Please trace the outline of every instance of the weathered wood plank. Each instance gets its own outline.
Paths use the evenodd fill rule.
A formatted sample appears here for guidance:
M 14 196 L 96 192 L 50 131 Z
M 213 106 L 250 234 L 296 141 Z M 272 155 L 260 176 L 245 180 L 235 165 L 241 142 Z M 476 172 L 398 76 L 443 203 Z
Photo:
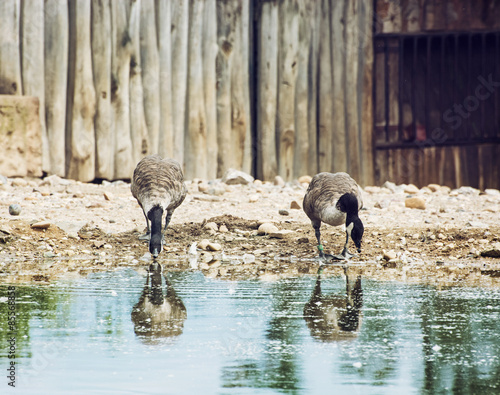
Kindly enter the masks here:
M 96 164 L 95 173 L 96 178 L 101 178 L 112 180 L 114 175 L 114 132 L 112 123 L 111 94 L 111 55 L 112 51 L 111 38 L 111 7 L 110 0 L 92 0 L 92 19 L 91 23 L 92 35 L 91 39 L 93 75 L 96 98 L 95 132 L 96 158 Z
M 44 53 L 44 2 L 40 0 L 34 1 L 22 1 L 21 5 L 22 21 L 21 37 L 22 43 L 22 81 L 23 95 L 34 96 L 38 97 L 39 101 L 39 110 L 40 128 L 42 140 L 42 169 L 46 172 L 50 172 L 50 154 L 46 129 L 45 114 Z
M 77 0 L 69 3 L 70 27 L 70 45 L 68 74 L 68 101 L 66 131 L 67 147 L 67 177 L 86 182 L 93 180 L 95 176 L 95 140 L 94 119 L 96 102 L 95 91 L 93 83 L 90 28 L 91 24 L 91 3 L 86 0 Z
M 276 118 L 277 100 L 278 68 L 278 5 L 274 2 L 266 2 L 261 5 L 259 24 L 258 41 L 258 49 L 260 57 L 258 67 L 258 81 L 257 114 L 257 178 L 264 180 L 271 180 L 276 176 L 277 172 L 276 131 Z
M 188 37 L 189 15 L 189 0 L 181 0 L 171 2 L 172 10 L 171 16 L 172 64 L 172 113 L 173 117 L 174 145 L 173 156 L 182 166 L 184 163 L 184 145 L 186 121 L 186 101 L 187 87 L 188 65 Z
M 202 47 L 203 69 L 203 88 L 205 105 L 206 123 L 206 153 L 207 157 L 206 170 L 206 177 L 214 180 L 217 176 L 217 154 L 218 150 L 217 139 L 217 104 L 216 69 L 216 57 L 218 52 L 217 39 L 217 19 L 216 0 L 205 0 L 203 18 Z
M 113 112 L 113 120 L 115 140 L 114 159 L 115 163 L 114 168 L 114 179 L 131 179 L 135 165 L 132 147 L 130 123 L 130 101 L 129 88 L 130 68 L 132 48 L 128 26 L 128 19 L 126 6 L 125 2 L 117 1 L 111 1 L 112 35 L 112 95 L 111 100 Z M 139 3 L 133 2 L 130 13 L 138 12 Z
M 284 2 L 280 2 L 279 7 L 278 67 L 278 113 L 277 122 L 278 144 L 278 174 L 286 181 L 291 181 L 294 175 L 293 167 L 296 135 L 295 124 L 295 100 L 297 72 L 299 32 L 299 23 L 298 4 L 296 0 L 291 0 Z
M 0 2 L 0 94 L 22 95 L 22 91 L 21 69 L 20 37 L 19 37 L 21 17 L 21 5 L 20 0 L 6 0 Z
M 203 16 L 204 0 L 190 0 L 189 31 L 189 52 L 187 98 L 187 133 L 185 143 L 185 156 L 184 173 L 187 179 L 198 177 L 205 179 L 207 178 L 207 152 L 206 147 L 207 141 L 206 118 L 204 97 L 203 92 L 203 63 L 202 48 Z

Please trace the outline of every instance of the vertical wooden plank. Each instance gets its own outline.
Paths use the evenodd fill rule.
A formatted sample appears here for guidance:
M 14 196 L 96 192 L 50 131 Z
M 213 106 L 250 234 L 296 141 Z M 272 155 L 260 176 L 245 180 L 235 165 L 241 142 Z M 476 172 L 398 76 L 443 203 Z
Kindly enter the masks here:
M 145 114 L 148 131 L 150 146 L 150 152 L 154 154 L 159 153 L 160 112 L 160 84 L 159 61 L 158 45 L 157 41 L 155 9 L 154 0 L 141 0 L 140 13 L 140 32 L 142 75 Z
M 346 48 L 345 61 L 345 67 L 346 71 L 345 84 L 346 121 L 348 170 L 349 174 L 355 179 L 359 179 L 361 171 L 360 154 L 360 118 L 358 102 L 358 89 L 359 33 L 359 6 L 360 0 L 348 2 L 346 8 L 345 44 Z
M 112 61 L 111 65 L 112 73 L 112 94 L 111 99 L 115 140 L 114 157 L 114 179 L 131 179 L 135 163 L 132 146 L 130 120 L 130 107 L 129 84 L 132 47 L 128 26 L 128 22 L 127 11 L 125 2 L 117 1 L 111 1 L 112 35 Z M 139 12 L 140 2 L 133 2 L 130 13 L 135 15 Z
M 94 126 L 95 126 L 96 164 L 95 173 L 96 178 L 101 178 L 111 180 L 114 175 L 114 137 L 112 121 L 111 104 L 111 9 L 110 0 L 92 0 L 92 18 L 91 25 L 92 33 L 91 37 L 93 74 L 94 86 L 96 93 L 96 112 Z
M 320 42 L 322 38 L 320 29 L 319 29 L 321 17 L 321 1 L 306 1 L 306 6 L 310 11 L 309 28 L 311 32 L 311 37 L 309 49 L 309 59 L 308 66 L 309 70 L 308 85 L 308 138 L 309 142 L 308 165 L 308 172 L 311 176 L 318 172 L 319 159 L 318 161 L 318 136 L 319 132 L 318 127 L 318 88 L 319 50 Z
M 23 91 L 22 87 L 21 72 L 21 64 L 20 41 L 19 37 L 21 17 L 21 4 L 20 0 L 6 0 L 0 2 L 0 94 L 21 95 Z
M 160 104 L 160 117 L 159 140 L 158 153 L 163 157 L 172 157 L 174 149 L 174 138 L 172 112 L 172 60 L 171 55 L 172 51 L 171 28 L 172 21 L 171 16 L 171 4 L 170 0 L 156 0 L 156 25 L 158 37 L 160 76 L 159 86 Z
M 294 176 L 299 177 L 303 175 L 309 174 L 309 155 L 310 145 L 308 137 L 308 107 L 309 103 L 308 96 L 308 82 L 310 49 L 311 35 L 312 35 L 310 27 L 313 9 L 307 0 L 298 0 L 299 26 L 298 49 L 296 87 L 295 96 L 296 98 L 295 103 L 296 107 L 295 112 L 295 118 L 296 140 L 294 155 Z
M 321 22 L 320 27 L 321 35 L 319 53 L 319 59 L 318 114 L 319 119 L 318 142 L 319 171 L 332 171 L 332 134 L 344 131 L 333 131 L 333 124 L 332 77 L 332 67 L 336 69 L 337 65 L 332 64 L 331 49 L 330 40 L 332 39 L 330 21 L 330 2 L 327 0 L 321 0 Z M 334 60 L 334 62 L 343 62 L 343 59 L 339 58 Z
M 346 102 L 349 101 L 349 105 L 353 105 L 353 103 L 346 94 L 346 81 L 347 71 L 352 66 L 347 61 L 347 45 L 353 45 L 352 39 L 349 43 L 346 40 L 346 10 L 348 2 L 337 1 L 332 3 L 331 16 L 331 24 L 332 34 L 331 47 L 333 63 L 333 88 L 332 92 L 333 100 L 332 141 L 333 142 L 332 149 L 333 157 L 331 170 L 335 172 L 340 171 L 348 171 L 348 151 L 346 132 Z M 348 53 L 352 55 L 352 47 Z M 354 89 L 358 89 L 355 85 Z
M 188 75 L 187 96 L 187 130 L 184 155 L 185 159 L 184 172 L 186 178 L 191 179 L 197 177 L 207 179 L 207 161 L 206 140 L 207 136 L 205 106 L 203 91 L 203 67 L 202 48 L 203 16 L 204 0 L 190 0 L 189 31 Z
M 22 1 L 21 5 L 22 21 L 21 27 L 22 51 L 22 86 L 24 95 L 35 96 L 39 98 L 39 109 L 40 129 L 42 137 L 42 170 L 46 172 L 50 172 L 50 154 L 47 135 L 45 117 L 44 54 L 44 2 L 40 0 L 34 1 Z
M 277 175 L 276 132 L 277 85 L 278 50 L 277 46 L 278 42 L 278 8 L 276 2 L 262 2 L 261 9 L 258 38 L 258 51 L 260 57 L 258 67 L 258 72 L 257 123 L 257 177 L 264 180 L 271 180 Z
M 374 181 L 373 162 L 373 128 L 374 124 L 373 103 L 373 64 L 374 60 L 372 27 L 373 19 L 373 0 L 362 0 L 360 19 L 361 17 L 360 30 L 361 35 L 360 46 L 360 80 L 359 93 L 361 96 L 361 138 L 360 142 L 361 146 L 361 172 L 359 181 L 363 186 L 372 185 Z
M 86 182 L 93 180 L 95 176 L 95 140 L 94 119 L 96 102 L 95 91 L 93 83 L 90 29 L 91 23 L 91 3 L 86 0 L 78 0 L 69 3 L 70 17 L 70 45 L 68 81 L 67 135 L 67 177 Z
M 217 123 L 218 165 L 217 176 L 221 176 L 229 167 L 235 167 L 235 155 L 233 147 L 233 140 L 231 130 L 231 78 L 232 62 L 235 50 L 234 51 L 235 17 L 237 3 L 233 1 L 226 2 L 217 2 L 217 30 L 218 52 L 216 58 L 217 92 Z
M 250 75 L 249 71 L 250 57 L 250 52 L 253 48 L 250 39 L 250 27 L 252 23 L 250 13 L 250 9 L 253 5 L 252 0 L 241 0 L 241 44 L 242 66 L 240 79 L 242 89 L 243 103 L 240 107 L 244 116 L 245 134 L 244 151 L 243 160 L 241 166 L 242 170 L 248 173 L 251 172 L 253 160 L 252 149 L 252 138 L 251 131 L 253 121 L 251 116 L 250 95 Z M 241 113 L 239 119 L 243 120 Z
M 290 0 L 285 2 L 280 2 L 279 7 L 278 70 L 278 115 L 277 119 L 278 139 L 278 149 L 279 153 L 278 162 L 278 174 L 286 181 L 291 181 L 294 175 L 293 168 L 295 145 L 295 94 L 297 74 L 298 49 L 299 31 L 299 22 L 298 5 L 296 0 Z
M 206 177 L 213 180 L 217 175 L 217 100 L 216 81 L 216 58 L 218 50 L 217 43 L 217 23 L 216 0 L 205 0 L 203 20 L 203 36 L 202 52 L 203 60 L 203 86 L 206 114 L 206 148 L 207 154 Z
M 63 177 L 66 175 L 65 166 L 65 141 L 66 113 L 67 84 L 69 35 L 68 4 L 66 0 L 46 0 L 45 4 L 44 17 L 44 39 L 45 45 L 44 56 L 45 76 L 44 80 L 45 86 L 45 108 L 47 133 L 50 155 L 50 173 Z
M 174 144 L 173 157 L 183 166 L 184 160 L 184 141 L 186 121 L 186 103 L 188 59 L 188 37 L 189 15 L 189 0 L 179 0 L 171 2 L 172 9 L 171 18 L 172 23 L 171 28 L 172 52 L 172 108 L 174 136 Z
M 422 8 L 420 4 L 420 0 L 402 0 L 401 3 L 401 10 L 402 14 L 401 19 L 401 31 L 410 33 L 413 32 L 419 32 L 421 29 L 420 23 L 421 13 Z
M 248 171 L 250 168 L 250 161 L 245 159 L 245 154 L 250 152 L 251 147 L 248 141 L 250 129 L 249 102 L 249 90 L 248 85 L 249 81 L 248 66 L 248 25 L 249 12 L 244 8 L 249 6 L 248 2 L 243 3 L 239 0 L 236 0 L 233 9 L 233 47 L 230 73 L 231 121 L 231 144 L 234 157 L 234 162 L 233 166 L 241 170 L 244 166 Z
M 128 29 L 127 34 L 130 39 L 129 49 L 130 51 L 130 76 L 128 84 L 129 95 L 130 135 L 132 163 L 134 167 L 145 156 L 150 153 L 152 149 L 146 122 L 143 87 L 142 76 L 141 49 L 140 40 L 141 2 L 142 1 L 138 0 L 131 3 L 130 12 L 128 22 Z

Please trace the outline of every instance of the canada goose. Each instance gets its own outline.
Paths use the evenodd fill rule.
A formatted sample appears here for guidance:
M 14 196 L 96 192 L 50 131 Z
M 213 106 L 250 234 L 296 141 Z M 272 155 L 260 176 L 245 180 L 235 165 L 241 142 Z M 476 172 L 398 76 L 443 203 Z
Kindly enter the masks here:
M 163 238 L 174 211 L 184 201 L 187 191 L 183 179 L 183 174 L 180 166 L 178 162 L 172 159 L 164 159 L 157 155 L 152 155 L 144 158 L 138 163 L 133 175 L 131 190 L 132 194 L 137 200 L 143 211 L 147 225 L 147 233 L 139 238 L 149 241 L 149 250 L 156 259 L 162 250 Z M 162 233 L 162 220 L 164 212 L 166 212 L 165 221 L 165 225 Z
M 324 266 L 320 266 L 317 277 L 316 284 L 310 299 L 304 307 L 304 318 L 313 338 L 323 341 L 352 340 L 358 336 L 361 325 L 362 317 L 361 311 L 363 303 L 363 296 L 361 282 L 361 276 L 356 273 L 348 273 L 348 269 L 344 268 L 346 279 L 346 289 L 345 294 L 336 294 L 326 295 L 322 293 L 321 286 L 321 276 Z
M 325 257 L 320 239 L 320 228 L 322 221 L 332 226 L 339 226 L 345 222 L 346 228 L 346 242 L 340 256 L 334 256 L 334 258 L 341 259 L 346 259 L 354 256 L 348 252 L 348 243 L 350 236 L 353 240 L 358 252 L 361 252 L 361 242 L 364 230 L 363 224 L 358 216 L 358 212 L 363 206 L 361 189 L 354 180 L 346 173 L 342 172 L 334 173 L 322 172 L 313 177 L 307 191 L 303 201 L 303 208 L 305 212 L 310 219 L 317 239 L 319 254 L 321 258 Z
M 164 292 L 162 284 L 162 277 L 163 267 L 157 262 L 153 262 L 149 267 L 145 285 L 139 300 L 132 309 L 131 318 L 134 325 L 135 334 L 143 336 L 164 337 L 172 337 L 180 335 L 183 331 L 183 326 L 187 316 L 186 308 L 179 296 L 176 293 L 172 285 L 165 275 L 166 292 Z

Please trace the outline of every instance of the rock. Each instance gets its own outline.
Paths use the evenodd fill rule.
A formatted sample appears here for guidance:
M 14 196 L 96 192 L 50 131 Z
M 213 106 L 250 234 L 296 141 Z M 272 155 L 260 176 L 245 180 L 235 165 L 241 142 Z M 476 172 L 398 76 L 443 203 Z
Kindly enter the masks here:
M 9 207 L 9 214 L 15 216 L 20 215 L 20 214 L 22 210 L 20 205 L 18 204 L 11 204 Z
M 38 229 L 48 229 L 50 227 L 50 223 L 46 221 L 41 221 L 39 222 L 38 222 L 31 224 L 31 228 Z
M 201 250 L 206 250 L 208 245 L 211 242 L 207 239 L 205 239 L 201 240 L 198 244 L 198 248 L 203 249 Z
M 444 234 L 440 233 L 437 235 L 438 238 L 442 240 L 446 238 Z
M 468 221 L 466 225 L 470 227 L 477 228 L 484 228 L 482 229 L 488 228 L 488 225 L 482 222 L 478 221 Z
M 110 201 L 111 201 L 115 198 L 114 197 L 113 193 L 109 192 L 104 192 L 103 195 L 105 199 L 105 200 Z
M 21 178 L 14 178 L 13 180 L 12 178 L 11 185 L 14 187 L 25 187 L 29 184 L 28 183 L 25 179 Z
M 66 233 L 69 237 L 77 239 L 79 238 L 78 232 L 86 225 L 86 221 L 61 221 L 59 222 L 55 222 L 54 225 L 55 225 Z
M 218 227 L 216 223 L 214 222 L 208 222 L 202 227 L 212 233 L 214 233 L 218 231 Z
M 426 206 L 425 200 L 419 197 L 414 197 L 410 198 L 407 198 L 405 201 L 405 207 L 414 209 L 418 209 L 425 210 Z
M 442 248 L 442 252 L 446 253 L 451 251 L 451 250 L 455 249 L 455 244 L 453 243 L 451 243 L 447 245 Z
M 365 192 L 372 194 L 380 193 L 381 192 L 381 188 L 376 186 L 367 186 L 364 188 Z
M 481 251 L 481 256 L 486 257 L 496 258 L 500 258 L 500 243 L 498 242 L 494 244 Z
M 486 195 L 500 197 L 500 191 L 497 189 L 485 189 L 485 191 L 484 191 Z
M 219 232 L 223 233 L 227 233 L 229 231 L 226 225 L 225 224 L 221 224 L 223 225 L 220 225 L 219 230 Z
M 438 184 L 430 184 L 427 186 L 432 192 L 436 192 L 440 191 L 441 186 Z
M 210 186 L 207 182 L 201 182 L 196 186 L 198 187 L 198 191 L 204 193 L 208 193 Z
M 225 184 L 219 182 L 217 182 L 209 185 L 208 191 L 203 192 L 213 196 L 219 196 L 223 195 L 226 191 Z
M 304 175 L 298 178 L 298 182 L 302 184 L 302 183 L 306 183 L 309 184 L 311 182 L 312 178 L 312 177 L 308 175 Z
M 202 262 L 207 263 L 208 263 L 215 259 L 214 258 L 213 254 L 212 254 L 209 252 L 203 252 L 200 254 L 200 258 Z
M 285 183 L 282 177 L 278 175 L 278 176 L 275 177 L 274 181 L 274 185 L 282 187 L 286 184 Z
M 394 250 L 386 251 L 384 249 L 383 254 L 383 259 L 387 261 L 389 261 L 393 260 L 397 258 L 397 255 L 395 251 Z
M 283 239 L 291 236 L 295 234 L 296 233 L 291 230 L 279 230 L 276 232 L 270 232 L 269 235 L 270 238 L 274 238 Z
M 243 262 L 246 264 L 250 264 L 255 262 L 255 256 L 252 254 L 244 254 L 242 258 L 243 258 Z
M 296 209 L 300 210 L 301 208 L 300 204 L 295 200 L 293 200 L 290 204 L 290 209 Z
M 71 182 L 68 180 L 63 179 L 60 177 L 56 175 L 51 175 L 46 177 L 45 177 L 39 185 L 40 186 L 52 186 L 50 187 L 61 185 L 69 185 Z
M 56 257 L 56 254 L 50 251 L 46 252 L 43 254 L 44 258 L 52 258 Z
M 250 183 L 253 183 L 254 179 L 252 176 L 242 171 L 241 171 L 231 168 L 227 170 L 222 178 L 222 182 L 228 185 L 235 185 L 239 184 L 246 185 Z
M 257 194 L 252 194 L 251 196 L 250 194 L 249 201 L 250 203 L 254 203 L 258 201 L 260 198 L 261 197 Z
M 256 187 L 262 186 L 262 184 L 263 184 L 261 180 L 257 179 L 255 179 L 253 183 Z
M 280 209 L 279 212 L 280 215 L 287 216 L 289 215 L 289 211 L 285 209 Z
M 206 249 L 209 251 L 220 251 L 222 248 L 220 244 L 219 243 L 215 243 L 209 242 L 207 245 Z
M 451 188 L 447 186 L 441 186 L 440 189 L 440 193 L 445 194 L 450 194 L 451 190 Z
M 468 195 L 473 196 L 477 196 L 480 194 L 480 190 L 478 189 L 466 186 L 463 186 L 459 188 L 452 191 L 453 192 L 457 194 Z
M 263 235 L 273 233 L 277 233 L 279 230 L 276 226 L 271 223 L 269 223 L 268 222 L 260 225 L 258 229 L 258 235 Z
M 386 199 L 379 201 L 377 201 L 374 205 L 374 207 L 379 209 L 383 209 L 388 208 L 390 204 L 390 200 Z
M 413 184 L 409 184 L 404 187 L 404 193 L 409 194 L 416 194 L 420 191 L 418 187 L 417 187 Z
M 396 184 L 392 182 L 388 181 L 387 181 L 381 186 L 384 188 L 386 188 L 393 192 L 396 192 Z
M 302 243 L 309 243 L 309 239 L 306 237 L 301 237 L 297 239 L 297 243 L 301 244 Z

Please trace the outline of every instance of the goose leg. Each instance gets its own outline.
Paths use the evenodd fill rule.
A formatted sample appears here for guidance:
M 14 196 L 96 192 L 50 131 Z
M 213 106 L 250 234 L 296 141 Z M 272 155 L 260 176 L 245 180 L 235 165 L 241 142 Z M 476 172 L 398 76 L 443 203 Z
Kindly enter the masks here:
M 146 214 L 143 209 L 143 213 L 145 217 L 147 226 L 147 231 L 145 235 L 139 236 L 139 240 L 148 241 L 150 240 L 151 236 L 150 232 L 149 219 L 148 219 Z
M 162 239 L 162 243 L 165 244 L 165 233 L 168 226 L 170 222 L 172 216 L 172 212 L 170 212 L 168 211 L 166 216 L 164 230 L 163 228 Z
M 320 231 L 321 222 L 313 222 L 312 225 L 315 231 L 315 235 L 318 243 L 317 247 L 319 251 L 319 256 L 320 258 L 324 258 L 323 246 L 322 245 L 320 239 L 321 238 Z
M 347 259 L 357 256 L 354 254 L 349 253 L 348 249 L 349 233 L 346 229 L 346 241 L 343 249 L 340 255 L 345 259 Z

